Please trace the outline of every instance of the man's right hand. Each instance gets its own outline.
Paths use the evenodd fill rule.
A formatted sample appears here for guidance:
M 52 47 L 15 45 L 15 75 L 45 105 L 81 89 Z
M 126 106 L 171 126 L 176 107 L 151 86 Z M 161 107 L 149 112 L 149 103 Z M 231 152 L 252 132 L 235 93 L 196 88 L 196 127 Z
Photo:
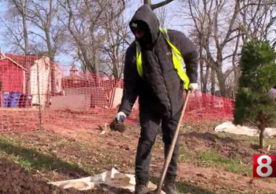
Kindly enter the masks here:
M 118 122 L 124 122 L 126 118 L 126 116 L 124 112 L 118 112 L 116 118 Z
M 276 99 L 276 87 L 275 86 L 269 90 L 268 95 L 269 99 L 274 100 Z
M 194 91 L 198 88 L 198 84 L 196 83 L 190 83 L 189 86 L 189 91 L 190 89 L 192 93 Z

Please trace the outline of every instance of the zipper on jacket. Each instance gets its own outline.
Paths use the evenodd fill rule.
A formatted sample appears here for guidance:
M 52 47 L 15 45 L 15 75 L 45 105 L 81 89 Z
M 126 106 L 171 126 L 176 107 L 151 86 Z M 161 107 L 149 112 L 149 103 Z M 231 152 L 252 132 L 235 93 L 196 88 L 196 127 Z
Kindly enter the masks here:
M 153 52 L 155 56 L 157 59 L 158 63 L 161 73 L 162 78 L 166 89 L 165 88 L 165 93 L 167 97 L 168 101 L 168 105 L 167 103 L 169 109 L 168 111 L 172 113 L 173 112 L 171 104 L 172 103 L 167 89 L 168 87 L 167 88 L 167 83 L 166 83 L 163 70 L 161 66 L 160 59 L 159 60 L 158 56 L 156 56 L 155 52 Z

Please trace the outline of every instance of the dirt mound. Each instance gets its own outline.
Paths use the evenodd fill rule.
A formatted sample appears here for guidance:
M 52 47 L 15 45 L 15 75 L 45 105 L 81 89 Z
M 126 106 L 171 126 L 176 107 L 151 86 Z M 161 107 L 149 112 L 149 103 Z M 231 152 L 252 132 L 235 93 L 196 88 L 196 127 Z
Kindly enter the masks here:
M 72 189 L 65 190 L 55 186 L 47 184 L 47 183 L 32 176 L 28 174 L 28 172 L 19 165 L 11 162 L 5 159 L 0 159 L 0 193 L 11 194 L 22 194 L 20 193 L 29 194 L 85 194 L 123 194 L 130 194 L 130 192 L 128 191 L 115 188 L 107 187 L 101 187 L 96 190 L 91 191 L 80 191 Z

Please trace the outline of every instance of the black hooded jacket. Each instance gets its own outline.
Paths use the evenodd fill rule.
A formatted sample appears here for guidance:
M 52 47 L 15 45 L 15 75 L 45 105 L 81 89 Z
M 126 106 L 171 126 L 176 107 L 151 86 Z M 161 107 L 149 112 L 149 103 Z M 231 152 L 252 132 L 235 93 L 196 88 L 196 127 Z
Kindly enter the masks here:
M 146 23 L 149 29 L 151 43 L 150 43 L 151 47 L 145 47 L 141 49 L 142 55 L 142 65 L 144 78 L 141 78 L 138 73 L 136 63 L 136 43 L 134 42 L 130 45 L 126 52 L 124 72 L 124 88 L 122 102 L 119 108 L 119 111 L 123 111 L 126 115 L 129 115 L 138 96 L 139 96 L 140 112 L 145 108 L 148 108 L 162 117 L 171 117 L 178 113 L 183 105 L 183 83 L 174 67 L 172 59 L 172 50 L 161 32 L 159 32 L 159 22 L 157 17 L 148 5 L 142 5 L 136 12 L 130 22 L 130 27 L 132 30 L 132 23 L 137 21 Z M 195 45 L 181 32 L 168 29 L 169 38 L 172 44 L 178 48 L 182 55 L 186 66 L 186 72 L 190 80 L 190 83 L 197 83 L 198 73 L 197 74 L 198 58 Z

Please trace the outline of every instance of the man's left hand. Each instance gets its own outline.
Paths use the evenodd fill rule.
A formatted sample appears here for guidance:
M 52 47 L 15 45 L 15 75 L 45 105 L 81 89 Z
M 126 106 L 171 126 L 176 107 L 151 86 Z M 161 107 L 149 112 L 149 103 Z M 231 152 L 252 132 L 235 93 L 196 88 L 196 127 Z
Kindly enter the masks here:
M 189 86 L 189 91 L 190 89 L 192 93 L 194 91 L 198 88 L 198 84 L 196 83 L 190 83 Z

